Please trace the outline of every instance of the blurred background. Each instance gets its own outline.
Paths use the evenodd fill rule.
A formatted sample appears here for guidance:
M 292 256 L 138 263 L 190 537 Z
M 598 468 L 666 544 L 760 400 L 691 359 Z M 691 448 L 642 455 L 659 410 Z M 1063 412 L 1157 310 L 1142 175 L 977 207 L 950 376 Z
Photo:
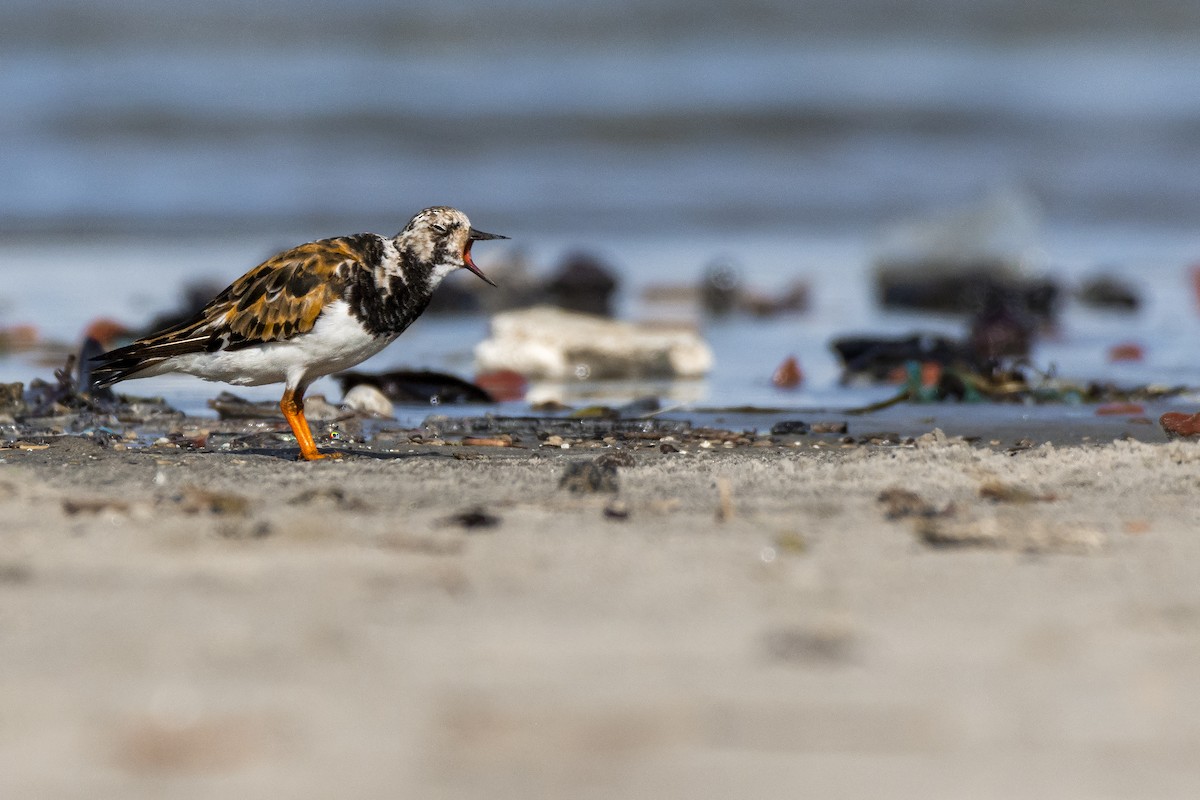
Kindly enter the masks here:
M 765 0 L 742 2 L 591 0 L 410 3 L 374 0 L 213 0 L 189 5 L 157 0 L 9 0 L 0 7 L 0 325 L 35 324 L 42 336 L 73 339 L 98 315 L 140 324 L 176 300 L 185 282 L 209 278 L 222 286 L 282 246 L 363 229 L 392 234 L 420 207 L 444 203 L 464 209 L 479 228 L 513 236 L 510 250 L 479 248 L 479 262 L 517 259 L 546 274 L 569 252 L 591 253 L 618 276 L 617 313 L 638 319 L 658 316 L 641 291 L 657 284 L 693 285 L 718 261 L 768 297 L 800 282 L 810 291 L 805 314 L 755 323 L 721 322 L 705 328 L 717 365 L 694 399 L 721 402 L 772 401 L 771 372 L 787 354 L 797 354 L 808 378 L 798 402 L 826 400 L 840 373 L 828 339 L 846 331 L 959 330 L 959 322 L 884 313 L 869 278 L 889 247 L 922 248 L 923 219 L 955 226 L 964 207 L 992 215 L 958 238 L 1000 243 L 1004 257 L 1068 283 L 1102 270 L 1132 283 L 1144 302 L 1127 329 L 1150 352 L 1126 377 L 1145 381 L 1163 373 L 1200 380 L 1182 336 L 1197 332 L 1188 265 L 1200 256 L 1200 5 L 1190 0 L 1096 0 L 1083 6 L 1064 0 Z M 470 372 L 465 351 L 486 333 L 486 320 L 421 323 L 391 361 Z M 1112 319 L 1069 309 L 1045 359 L 1104 371 Z

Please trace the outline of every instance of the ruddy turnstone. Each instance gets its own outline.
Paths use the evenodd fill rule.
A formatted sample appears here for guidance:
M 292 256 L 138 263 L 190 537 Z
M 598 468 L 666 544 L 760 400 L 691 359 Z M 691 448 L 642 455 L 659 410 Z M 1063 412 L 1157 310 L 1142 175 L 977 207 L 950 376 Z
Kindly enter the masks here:
M 475 230 L 464 213 L 450 207 L 431 207 L 418 212 L 394 238 L 367 233 L 320 240 L 284 251 L 249 271 L 209 302 L 194 318 L 93 358 L 92 387 L 102 388 L 123 380 L 179 372 L 238 385 L 286 384 L 280 406 L 297 439 L 302 459 L 311 460 L 339 455 L 319 452 L 304 414 L 303 394 L 315 379 L 353 366 L 389 345 L 424 311 L 441 279 L 463 267 L 495 286 L 472 261 L 470 250 L 474 241 L 509 238 Z

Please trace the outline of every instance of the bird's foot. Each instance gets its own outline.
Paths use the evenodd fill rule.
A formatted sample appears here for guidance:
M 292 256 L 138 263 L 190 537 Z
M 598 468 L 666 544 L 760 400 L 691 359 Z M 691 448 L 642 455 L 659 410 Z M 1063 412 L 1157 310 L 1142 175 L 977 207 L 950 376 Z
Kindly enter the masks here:
M 324 453 L 315 451 L 307 453 L 303 451 L 297 456 L 297 461 L 312 461 L 326 459 L 331 459 L 336 460 L 344 457 L 344 453 L 334 451 Z

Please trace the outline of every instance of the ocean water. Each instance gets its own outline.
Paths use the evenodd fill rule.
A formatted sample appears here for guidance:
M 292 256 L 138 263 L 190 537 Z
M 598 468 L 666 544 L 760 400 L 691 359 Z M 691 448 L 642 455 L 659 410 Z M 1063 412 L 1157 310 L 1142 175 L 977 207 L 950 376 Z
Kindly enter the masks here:
M 1034 355 L 1070 375 L 1200 385 L 1200 363 L 1191 350 L 1200 326 L 1187 268 L 1200 257 L 1200 4 L 1183 0 L 1077 3 L 985 0 L 685 2 L 681 0 L 416 4 L 375 0 L 269 0 L 178 5 L 167 0 L 9 0 L 0 11 L 0 324 L 31 322 L 50 338 L 73 340 L 91 319 L 110 315 L 136 324 L 173 305 L 184 282 L 231 280 L 281 246 L 362 229 L 394 233 L 417 208 L 436 203 L 463 207 L 480 228 L 505 233 L 537 269 L 549 271 L 568 250 L 593 251 L 621 273 L 623 316 L 654 318 L 637 290 L 650 284 L 694 282 L 715 258 L 738 264 L 748 285 L 770 291 L 800 279 L 811 284 L 814 308 L 805 316 L 704 324 L 718 364 L 707 382 L 673 389 L 679 402 L 696 404 L 849 405 L 826 344 L 832 335 L 855 332 L 960 331 L 959 321 L 882 313 L 871 300 L 870 266 L 911 220 L 942 220 L 957 210 L 1015 196 L 1022 222 L 996 231 L 966 227 L 967 246 L 1002 249 L 1068 284 L 1102 270 L 1134 281 L 1148 301 L 1136 317 L 1104 315 L 1068 304 L 1059 333 Z M 424 319 L 370 366 L 428 366 L 470 374 L 470 348 L 487 331 L 484 318 Z M 768 385 L 771 370 L 794 352 L 809 378 L 802 392 L 782 395 Z M 1108 345 L 1138 340 L 1149 354 L 1141 364 L 1116 367 L 1105 360 Z M 190 379 L 168 379 L 161 389 L 192 402 L 216 389 Z M 15 380 L 49 368 L 0 359 L 0 376 Z M 480 263 L 517 252 L 480 249 Z

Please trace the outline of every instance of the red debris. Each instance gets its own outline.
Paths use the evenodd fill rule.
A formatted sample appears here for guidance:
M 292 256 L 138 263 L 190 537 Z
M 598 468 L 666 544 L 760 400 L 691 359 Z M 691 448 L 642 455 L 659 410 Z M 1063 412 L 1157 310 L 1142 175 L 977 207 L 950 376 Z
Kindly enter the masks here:
M 1188 438 L 1200 435 L 1200 413 L 1190 415 L 1179 412 L 1167 412 L 1160 417 L 1159 424 L 1169 438 Z
M 1144 407 L 1140 404 L 1127 402 L 1116 402 L 1099 405 L 1095 410 L 1095 414 L 1101 416 L 1134 415 L 1141 415 L 1145 413 Z
M 1144 348 L 1139 344 L 1131 342 L 1123 342 L 1115 345 L 1111 347 L 1108 353 L 1108 358 L 1110 362 L 1117 362 L 1140 361 L 1144 359 Z
M 922 387 L 934 388 L 938 386 L 941 380 L 943 372 L 943 365 L 935 361 L 927 361 L 921 363 L 920 374 Z
M 528 387 L 528 380 L 520 373 L 510 370 L 497 370 L 476 375 L 474 382 L 477 386 L 485 390 L 497 401 L 515 401 L 520 400 L 524 397 Z
M 788 356 L 780 366 L 775 370 L 771 380 L 774 386 L 781 389 L 794 389 L 803 384 L 803 374 L 797 360 L 794 356 Z
M 17 352 L 30 350 L 37 345 L 39 337 L 37 329 L 33 324 L 19 324 L 4 328 L 0 328 L 0 351 L 9 352 Z
M 114 347 L 120 339 L 130 337 L 132 332 L 129 327 L 117 321 L 107 318 L 98 318 L 89 323 L 84 333 L 85 337 L 93 338 L 106 349 Z

